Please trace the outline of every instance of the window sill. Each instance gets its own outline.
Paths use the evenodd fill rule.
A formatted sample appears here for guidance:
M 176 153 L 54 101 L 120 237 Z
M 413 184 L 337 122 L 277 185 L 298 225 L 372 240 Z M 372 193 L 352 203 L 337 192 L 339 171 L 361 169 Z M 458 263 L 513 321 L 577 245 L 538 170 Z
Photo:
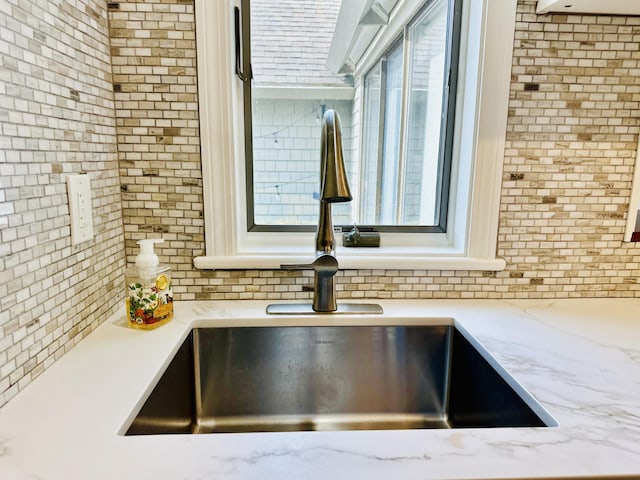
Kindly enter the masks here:
M 407 270 L 482 271 L 501 271 L 505 269 L 506 263 L 503 259 L 487 258 L 477 258 L 458 256 L 440 256 L 436 257 L 411 253 L 380 252 L 379 249 L 349 254 L 344 252 L 345 248 L 339 248 L 337 255 L 341 270 L 364 269 L 364 270 L 379 269 Z M 275 254 L 250 254 L 227 256 L 202 256 L 194 258 L 194 266 L 198 269 L 279 269 L 281 264 L 296 263 L 308 263 L 312 261 L 314 255 L 290 255 L 273 253 Z

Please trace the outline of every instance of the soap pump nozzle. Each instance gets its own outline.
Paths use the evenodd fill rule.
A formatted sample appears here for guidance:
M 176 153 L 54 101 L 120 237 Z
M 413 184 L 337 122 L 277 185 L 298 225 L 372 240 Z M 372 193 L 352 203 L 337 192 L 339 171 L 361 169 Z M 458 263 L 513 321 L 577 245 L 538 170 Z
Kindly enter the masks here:
M 154 252 L 154 244 L 163 242 L 163 239 L 144 239 L 137 242 L 140 247 L 140 252 L 136 258 L 135 263 L 138 268 L 147 269 L 155 267 L 159 264 L 159 260 L 158 256 Z

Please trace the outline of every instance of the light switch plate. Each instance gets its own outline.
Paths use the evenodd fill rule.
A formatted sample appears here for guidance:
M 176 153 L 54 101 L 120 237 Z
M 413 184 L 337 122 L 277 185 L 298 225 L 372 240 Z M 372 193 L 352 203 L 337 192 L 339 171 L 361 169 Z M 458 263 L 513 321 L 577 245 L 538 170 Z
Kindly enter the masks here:
M 79 175 L 71 175 L 67 177 L 67 182 L 71 223 L 71 231 L 72 245 L 76 245 L 83 242 L 93 239 L 93 220 L 91 194 L 90 177 L 87 173 Z

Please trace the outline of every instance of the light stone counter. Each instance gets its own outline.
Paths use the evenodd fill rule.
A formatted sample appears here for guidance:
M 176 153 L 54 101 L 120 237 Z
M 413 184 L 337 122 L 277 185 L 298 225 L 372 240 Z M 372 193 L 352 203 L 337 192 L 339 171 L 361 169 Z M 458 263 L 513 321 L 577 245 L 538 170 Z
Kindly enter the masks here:
M 560 427 L 433 430 L 311 432 L 148 436 L 122 436 L 120 432 L 194 321 L 205 324 L 301 324 L 299 319 L 264 317 L 265 302 L 178 302 L 174 321 L 154 331 L 144 332 L 127 329 L 123 313 L 108 320 L 0 410 L 0 479 L 82 480 L 315 479 L 346 479 L 517 478 L 626 475 L 640 478 L 640 299 L 583 299 L 547 301 L 384 301 L 385 316 L 416 322 L 415 318 L 452 317 L 477 338 L 508 371 L 550 412 Z M 326 316 L 304 319 L 310 323 L 372 323 L 366 318 Z

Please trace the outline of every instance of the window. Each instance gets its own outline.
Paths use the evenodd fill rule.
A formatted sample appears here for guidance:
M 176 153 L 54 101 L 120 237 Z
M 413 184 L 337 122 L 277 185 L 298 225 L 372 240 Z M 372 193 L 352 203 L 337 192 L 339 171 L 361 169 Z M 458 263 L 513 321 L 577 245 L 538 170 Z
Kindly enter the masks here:
M 364 77 L 363 127 L 366 147 L 363 151 L 363 194 L 360 206 L 360 221 L 366 224 L 383 225 L 423 226 L 423 231 L 445 232 L 446 227 L 451 159 L 451 145 L 448 139 L 453 137 L 456 86 L 455 81 L 458 62 L 459 24 L 454 1 L 436 0 L 428 2 L 403 32 L 401 41 L 393 45 Z
M 340 114 L 346 166 L 350 180 L 356 175 L 356 160 L 353 155 L 354 129 L 352 125 L 353 96 L 354 90 L 352 77 L 331 73 L 325 65 L 333 28 L 341 0 L 243 0 L 241 6 L 242 18 L 242 58 L 244 69 L 253 73 L 243 84 L 244 103 L 247 212 L 247 228 L 249 232 L 292 231 L 313 232 L 318 221 L 319 203 L 319 141 L 322 116 L 327 109 L 334 109 Z M 352 202 L 333 207 L 334 224 L 349 224 L 353 221 Z
M 341 268 L 420 268 L 497 270 L 504 267 L 504 262 L 495 258 L 497 221 L 515 13 L 515 6 L 491 0 L 464 3 L 460 17 L 460 62 L 454 116 L 444 91 L 451 80 L 446 74 L 451 42 L 432 42 L 445 16 L 438 9 L 449 2 L 434 0 L 427 7 L 419 0 L 388 0 L 374 4 L 394 4 L 383 28 L 356 27 L 351 38 L 336 44 L 356 46 L 351 51 L 338 51 L 339 69 L 352 75 L 354 86 L 340 85 L 334 99 L 328 89 L 319 88 L 320 98 L 308 98 L 308 88 L 288 88 L 298 100 L 311 100 L 312 105 L 289 113 L 292 122 L 305 116 L 314 121 L 323 104 L 351 102 L 352 127 L 359 132 L 358 140 L 349 143 L 351 158 L 363 159 L 359 164 L 349 161 L 352 191 L 357 193 L 356 209 L 344 217 L 358 217 L 358 222 L 401 227 L 400 231 L 383 231 L 380 250 L 337 248 Z M 308 261 L 313 252 L 314 215 L 284 233 L 268 228 L 251 231 L 251 211 L 246 194 L 250 183 L 257 194 L 284 195 L 284 181 L 268 179 L 266 187 L 253 182 L 266 179 L 266 171 L 254 175 L 244 166 L 244 124 L 242 83 L 234 76 L 233 38 L 233 1 L 211 2 L 196 0 L 196 9 L 201 136 L 205 193 L 206 255 L 194 260 L 198 268 L 273 268 L 284 262 Z M 288 140 L 280 127 L 255 129 L 252 139 L 261 141 L 265 149 Z M 306 175 L 316 175 L 301 168 L 288 170 L 290 185 L 304 184 Z M 256 101 L 282 94 L 267 86 L 254 92 Z M 353 62 L 354 50 L 366 43 L 368 54 Z M 304 196 L 313 200 L 314 192 L 300 188 Z M 365 6 L 371 2 L 352 0 L 349 5 Z M 413 226 L 431 228 L 424 231 L 406 231 Z M 435 175 L 424 166 L 438 164 Z M 443 225 L 443 202 L 446 208 L 446 229 Z M 449 167 L 443 160 L 448 154 L 452 160 Z
M 373 70 L 364 79 L 365 97 L 371 97 L 377 93 L 380 97 L 377 102 L 380 109 L 376 123 L 368 126 L 365 120 L 364 129 L 370 136 L 370 141 L 377 146 L 369 155 L 363 158 L 363 168 L 367 182 L 363 184 L 364 189 L 375 190 L 360 202 L 360 208 L 363 213 L 364 223 L 391 225 L 396 224 L 399 198 L 399 175 L 401 151 L 401 128 L 403 112 L 402 103 L 403 55 L 402 45 L 398 45 L 382 58 Z
M 363 79 L 354 86 L 353 76 L 334 74 L 325 65 L 341 2 L 337 0 L 318 2 L 307 0 L 302 2 L 251 0 L 243 2 L 242 10 L 252 21 L 243 20 L 243 62 L 246 69 L 252 68 L 252 79 L 244 82 L 248 231 L 283 231 L 293 226 L 308 225 L 303 231 L 313 231 L 317 222 L 319 179 L 318 142 L 320 118 L 328 107 L 337 110 L 342 120 L 344 148 L 350 182 L 356 186 L 353 204 L 334 206 L 334 223 L 349 228 L 352 221 L 383 231 L 393 231 L 396 226 L 412 226 L 418 231 L 446 231 L 451 151 L 446 139 L 453 136 L 455 100 L 456 77 L 460 11 L 455 0 L 428 0 L 408 26 L 400 32 L 397 40 Z M 332 91 L 348 87 L 357 90 L 363 82 L 365 104 L 354 110 L 354 99 L 337 100 Z M 361 153 L 352 146 L 358 143 L 366 146 Z M 293 90 L 304 88 L 304 97 Z

